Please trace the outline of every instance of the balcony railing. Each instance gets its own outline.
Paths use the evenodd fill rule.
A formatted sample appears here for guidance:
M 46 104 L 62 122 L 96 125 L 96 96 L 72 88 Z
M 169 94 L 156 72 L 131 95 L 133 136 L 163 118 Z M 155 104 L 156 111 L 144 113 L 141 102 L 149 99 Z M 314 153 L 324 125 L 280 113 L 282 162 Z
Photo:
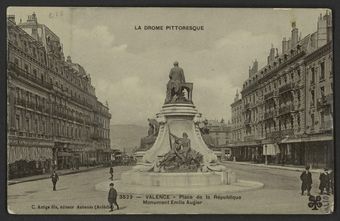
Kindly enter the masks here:
M 244 106 L 244 110 L 246 110 L 250 108 L 249 102 L 248 104 L 247 102 Z
M 295 85 L 292 81 L 291 83 L 289 83 L 279 88 L 279 92 L 280 94 L 283 93 L 290 91 L 294 89 Z
M 268 119 L 275 117 L 275 110 L 270 111 L 264 113 L 264 118 L 265 120 Z
M 318 98 L 317 105 L 317 109 L 319 109 L 330 106 L 333 100 L 333 98 L 332 94 L 328 94 L 330 95 L 326 95 L 322 96 L 319 100 Z
M 286 130 L 281 130 L 280 132 L 282 137 L 287 136 L 295 135 L 294 134 L 294 129 L 284 129 Z
M 251 123 L 251 119 L 249 118 L 247 119 L 245 119 L 244 123 L 245 125 L 249 125 Z
M 281 137 L 281 135 L 280 131 L 274 131 L 270 132 L 267 132 L 266 134 L 266 138 L 277 139 Z
M 289 113 L 294 111 L 294 106 L 295 105 L 292 104 L 284 106 L 279 109 L 279 115 L 281 115 Z
M 332 130 L 333 128 L 333 121 L 329 120 L 326 121 L 322 122 L 321 121 L 320 129 L 321 131 L 325 131 Z
M 244 139 L 246 141 L 254 141 L 255 139 L 255 135 L 247 135 L 249 136 L 245 136 Z
M 18 77 L 28 80 L 35 83 L 48 89 L 52 89 L 52 84 L 51 84 L 36 77 L 30 74 L 25 70 L 20 68 L 16 65 L 13 63 L 9 63 L 9 69 L 13 71 L 17 74 Z

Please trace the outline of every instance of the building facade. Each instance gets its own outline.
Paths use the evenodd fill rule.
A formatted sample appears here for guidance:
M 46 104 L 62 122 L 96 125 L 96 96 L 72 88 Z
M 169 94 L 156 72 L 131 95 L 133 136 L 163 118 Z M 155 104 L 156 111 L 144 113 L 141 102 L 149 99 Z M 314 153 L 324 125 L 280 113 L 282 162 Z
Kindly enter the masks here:
M 103 105 L 97 98 L 95 94 L 95 89 L 91 83 L 91 78 L 81 65 L 72 62 L 69 56 L 65 61 L 62 45 L 59 37 L 46 26 L 39 23 L 35 14 L 29 15 L 27 21 L 16 24 L 14 15 L 8 16 L 7 28 L 8 50 L 7 82 L 8 86 L 8 153 L 9 177 L 18 177 L 40 173 L 47 172 L 52 168 L 60 169 L 77 167 L 83 165 L 99 163 L 106 160 L 110 160 L 110 149 L 109 128 L 111 115 L 107 104 Z
M 240 160 L 250 160 L 261 162 L 280 164 L 307 165 L 320 168 L 333 166 L 333 137 L 332 106 L 333 102 L 332 43 L 332 16 L 327 12 L 319 17 L 317 23 L 317 31 L 302 38 L 295 23 L 292 23 L 291 37 L 287 40 L 283 37 L 281 54 L 277 48 L 272 47 L 267 58 L 267 64 L 259 70 L 257 60 L 249 70 L 249 78 L 245 81 L 241 92 L 242 98 L 237 97 L 231 107 L 232 111 L 233 139 L 231 146 L 236 157 Z M 241 106 L 242 113 L 238 111 Z M 239 120 L 243 119 L 243 125 Z

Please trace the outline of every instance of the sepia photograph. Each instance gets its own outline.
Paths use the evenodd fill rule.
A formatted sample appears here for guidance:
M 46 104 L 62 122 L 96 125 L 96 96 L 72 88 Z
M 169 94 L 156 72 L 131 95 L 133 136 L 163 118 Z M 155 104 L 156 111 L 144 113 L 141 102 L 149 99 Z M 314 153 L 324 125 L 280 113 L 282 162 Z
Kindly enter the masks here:
M 325 8 L 238 8 L 114 7 L 31 7 L 15 6 L 7 8 L 7 209 L 10 214 L 67 215 L 186 214 L 296 214 L 325 215 L 334 213 L 334 152 L 333 33 L 332 10 Z

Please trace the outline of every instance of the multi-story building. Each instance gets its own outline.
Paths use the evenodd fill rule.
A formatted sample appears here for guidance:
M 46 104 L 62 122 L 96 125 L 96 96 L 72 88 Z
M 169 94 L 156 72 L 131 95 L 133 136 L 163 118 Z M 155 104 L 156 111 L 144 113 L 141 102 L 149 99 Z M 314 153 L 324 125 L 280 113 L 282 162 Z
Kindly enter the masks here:
M 291 37 L 287 40 L 283 37 L 281 54 L 272 46 L 265 66 L 258 70 L 257 60 L 249 70 L 249 78 L 244 82 L 241 99 L 235 98 L 235 102 L 231 105 L 232 111 L 233 137 L 232 146 L 237 159 L 244 160 L 266 161 L 273 163 L 303 165 L 308 164 L 315 167 L 330 167 L 333 163 L 333 156 L 332 117 L 331 108 L 333 99 L 332 78 L 332 28 L 331 15 L 327 11 L 324 16 L 320 15 L 317 24 L 317 31 L 302 38 L 298 34 L 298 29 L 294 21 L 292 25 Z M 235 109 L 242 104 L 242 111 L 243 125 L 238 122 L 240 112 Z
M 8 143 L 8 153 L 9 177 L 25 176 L 34 173 L 48 172 L 51 168 L 55 167 L 59 169 L 73 167 L 86 164 L 97 163 L 110 159 L 110 150 L 109 127 L 111 115 L 109 111 L 108 105 L 104 105 L 96 98 L 95 89 L 91 83 L 91 78 L 81 65 L 72 62 L 69 56 L 65 62 L 62 46 L 59 37 L 46 26 L 39 23 L 35 14 L 29 15 L 27 21 L 16 24 L 14 15 L 8 16 L 7 30 L 8 48 Z
M 225 123 L 223 119 L 221 121 L 215 120 L 208 120 L 206 119 L 201 123 L 200 128 L 202 137 L 204 141 L 210 149 L 214 150 L 215 154 L 219 157 L 224 158 L 230 155 L 231 151 L 231 150 L 227 145 L 230 143 L 231 139 L 231 126 L 230 122 L 226 123 Z
M 231 129 L 230 131 L 230 126 L 222 120 L 221 121 L 215 120 L 207 120 L 206 123 L 206 127 L 209 131 L 209 135 L 211 136 L 213 144 L 214 147 L 224 146 L 230 142 L 230 135 Z

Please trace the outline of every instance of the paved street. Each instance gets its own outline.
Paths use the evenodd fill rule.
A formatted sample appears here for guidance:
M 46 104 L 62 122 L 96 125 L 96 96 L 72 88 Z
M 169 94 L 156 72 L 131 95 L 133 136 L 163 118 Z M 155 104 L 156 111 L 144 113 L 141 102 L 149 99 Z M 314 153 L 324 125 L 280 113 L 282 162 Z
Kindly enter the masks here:
M 214 199 L 214 195 L 210 195 L 210 200 L 200 200 L 196 205 L 190 204 L 176 204 L 172 205 L 166 204 L 159 204 L 155 205 L 143 204 L 143 200 L 146 200 L 146 196 L 121 196 L 117 199 L 121 209 L 110 213 L 107 207 L 107 193 L 95 190 L 94 185 L 106 181 L 109 177 L 108 168 L 102 168 L 87 172 L 61 176 L 57 186 L 57 191 L 52 191 L 52 185 L 50 180 L 41 180 L 11 185 L 8 188 L 8 199 L 9 209 L 15 213 L 24 214 L 113 214 L 140 213 L 242 213 L 282 213 L 286 214 L 295 213 L 319 214 L 324 213 L 323 207 L 318 210 L 311 210 L 307 205 L 309 197 L 300 195 L 300 183 L 299 178 L 300 172 L 285 170 L 227 163 L 226 165 L 237 173 L 239 179 L 251 180 L 261 182 L 265 185 L 263 189 L 222 195 L 229 196 L 222 199 Z M 318 178 L 319 174 L 314 173 L 312 194 L 317 194 Z M 119 179 L 120 173 L 129 169 L 129 167 L 115 167 L 115 179 Z M 170 196 L 175 200 L 182 200 L 177 196 Z M 118 199 L 121 198 L 132 198 L 133 199 Z M 203 199 L 207 198 L 204 194 Z

